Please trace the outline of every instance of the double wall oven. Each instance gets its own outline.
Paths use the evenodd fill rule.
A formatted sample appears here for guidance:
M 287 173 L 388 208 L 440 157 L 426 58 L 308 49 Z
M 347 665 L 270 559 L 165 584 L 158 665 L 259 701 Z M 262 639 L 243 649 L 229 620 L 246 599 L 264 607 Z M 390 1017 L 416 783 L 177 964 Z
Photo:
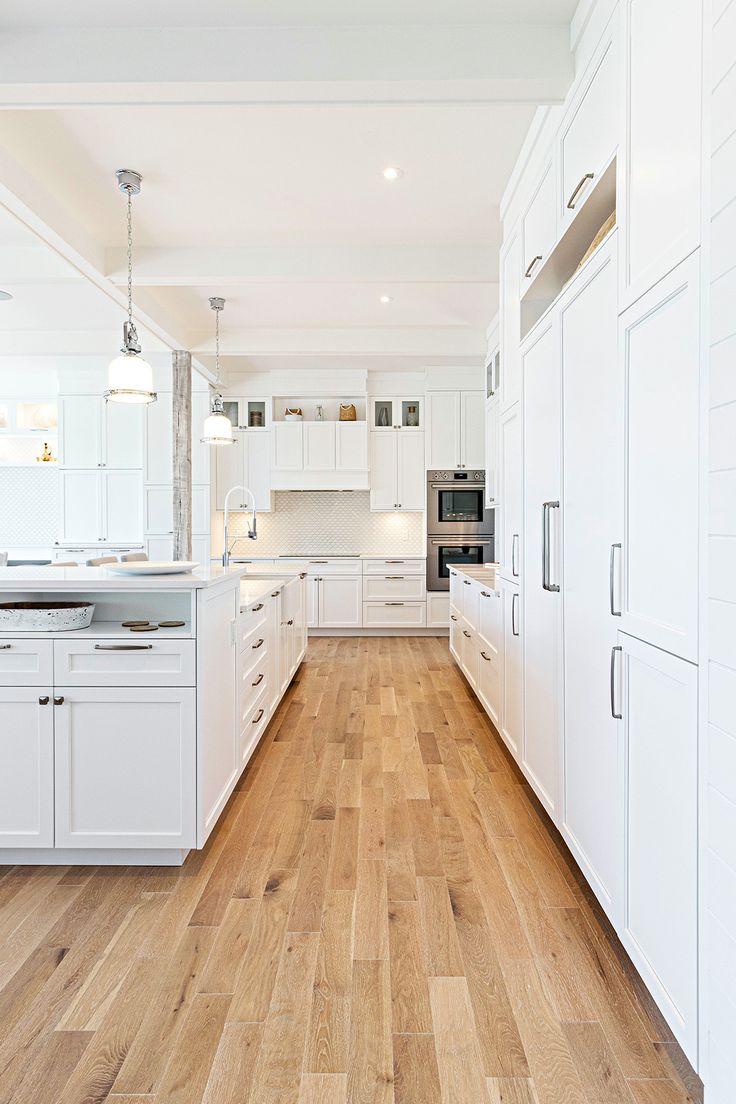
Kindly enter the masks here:
M 481 565 L 494 560 L 494 511 L 485 507 L 485 476 L 483 471 L 457 470 L 434 470 L 427 473 L 427 589 L 431 591 L 449 590 L 449 568 L 450 564 Z

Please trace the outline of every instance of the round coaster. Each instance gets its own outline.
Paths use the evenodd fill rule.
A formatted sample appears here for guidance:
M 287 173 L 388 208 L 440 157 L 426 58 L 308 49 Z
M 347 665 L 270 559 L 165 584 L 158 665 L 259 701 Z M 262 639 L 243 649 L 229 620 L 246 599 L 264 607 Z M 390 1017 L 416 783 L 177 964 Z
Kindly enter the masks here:
M 152 632 L 159 630 L 157 625 L 144 624 L 146 625 L 136 625 L 130 626 L 130 632 Z
M 148 626 L 151 622 L 147 620 L 129 620 L 122 623 L 122 627 L 130 628 L 144 626 Z
M 176 628 L 185 626 L 185 621 L 181 620 L 171 620 L 169 621 L 163 621 L 158 623 L 158 627 L 163 628 Z

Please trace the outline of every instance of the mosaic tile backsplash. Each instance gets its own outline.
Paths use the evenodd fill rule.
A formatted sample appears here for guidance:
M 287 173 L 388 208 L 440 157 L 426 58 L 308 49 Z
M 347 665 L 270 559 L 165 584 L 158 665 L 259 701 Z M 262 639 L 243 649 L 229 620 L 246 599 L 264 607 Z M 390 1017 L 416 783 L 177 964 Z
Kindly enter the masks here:
M 17 546 L 40 545 L 50 547 L 57 538 L 59 526 L 58 509 L 58 471 L 44 465 L 37 468 L 0 468 L 0 550 Z
M 369 507 L 369 492 L 356 491 L 352 492 L 276 492 L 274 496 L 274 512 L 258 514 L 258 544 L 237 544 L 234 555 L 248 554 L 262 556 L 301 553 L 363 553 L 379 555 L 396 551 L 424 555 L 424 515 L 420 513 L 371 513 Z M 230 531 L 233 536 L 247 533 L 246 515 L 236 514 L 231 517 Z

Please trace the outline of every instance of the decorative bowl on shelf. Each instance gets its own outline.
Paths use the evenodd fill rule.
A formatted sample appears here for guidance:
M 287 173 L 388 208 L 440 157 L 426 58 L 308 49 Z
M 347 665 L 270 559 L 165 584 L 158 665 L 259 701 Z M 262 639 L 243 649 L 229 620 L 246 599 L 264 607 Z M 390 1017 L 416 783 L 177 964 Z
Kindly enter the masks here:
M 293 422 L 295 421 L 303 421 L 303 414 L 302 409 L 297 407 L 298 408 L 286 408 L 284 415 L 284 420 Z
M 0 631 L 27 632 L 71 631 L 90 627 L 96 604 L 88 602 L 67 602 L 26 601 L 0 603 Z

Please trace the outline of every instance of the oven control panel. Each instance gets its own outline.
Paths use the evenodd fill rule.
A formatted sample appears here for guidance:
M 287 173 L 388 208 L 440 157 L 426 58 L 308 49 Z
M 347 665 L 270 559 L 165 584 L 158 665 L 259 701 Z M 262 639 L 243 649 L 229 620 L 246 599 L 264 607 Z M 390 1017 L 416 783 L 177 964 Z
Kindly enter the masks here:
M 428 472 L 428 481 L 435 481 L 476 482 L 485 480 L 485 472 L 481 471 L 438 470 Z

